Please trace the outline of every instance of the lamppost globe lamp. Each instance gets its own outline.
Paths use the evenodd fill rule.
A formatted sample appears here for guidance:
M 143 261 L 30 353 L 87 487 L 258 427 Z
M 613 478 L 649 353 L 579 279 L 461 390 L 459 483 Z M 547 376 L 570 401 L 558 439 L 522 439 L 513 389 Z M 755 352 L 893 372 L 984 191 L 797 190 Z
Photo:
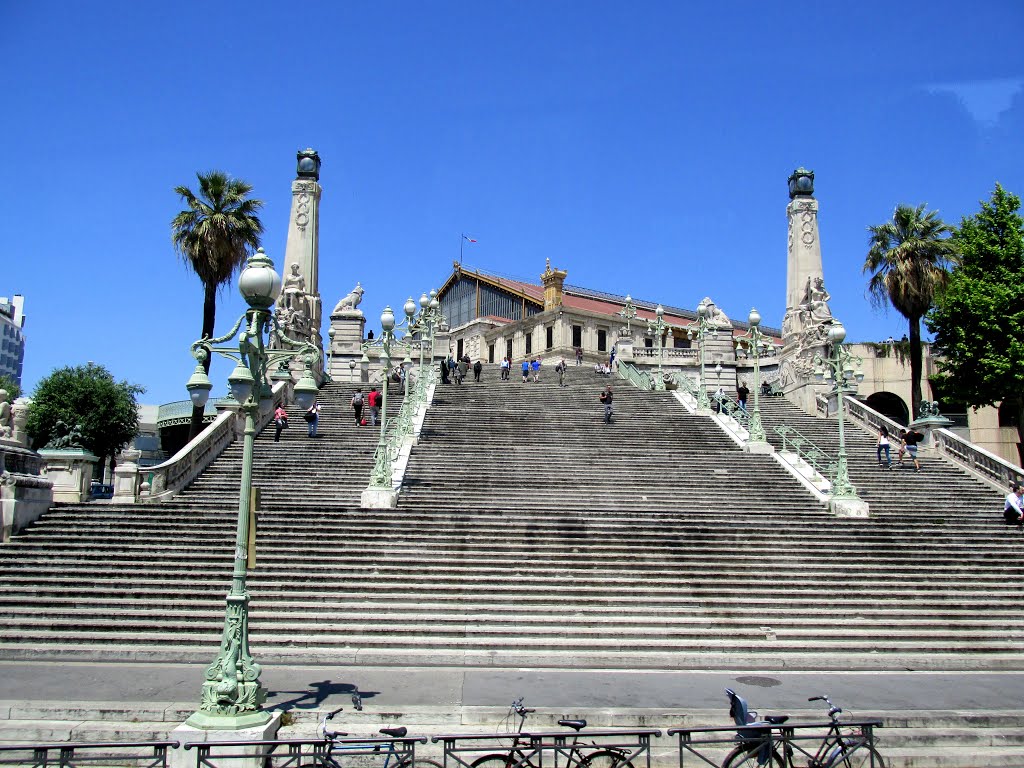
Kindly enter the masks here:
M 240 405 L 244 405 L 248 400 L 252 393 L 255 382 L 255 379 L 249 369 L 240 360 L 234 370 L 228 378 L 229 388 L 232 396 Z
M 194 406 L 200 408 L 205 407 L 212 389 L 212 384 L 204 369 L 203 363 L 199 361 L 195 370 L 186 385 L 191 400 Z
M 307 410 L 312 407 L 315 401 L 319 390 L 308 368 L 307 369 L 294 387 L 294 393 L 296 405 L 303 410 Z
M 392 332 L 395 326 L 395 316 L 390 306 L 386 306 L 381 315 L 380 318 L 382 329 L 386 334 Z
M 261 309 L 267 309 L 275 303 L 281 292 L 282 282 L 280 275 L 274 270 L 272 261 L 265 254 L 263 248 L 259 248 L 255 254 L 249 258 L 239 278 L 239 291 L 251 307 Z
M 416 304 L 410 296 L 402 307 L 407 317 L 410 318 L 414 317 L 416 310 Z
M 830 327 L 828 331 L 828 337 L 830 342 L 834 344 L 841 344 L 844 340 L 846 336 L 846 332 L 844 326 L 838 322 L 834 322 Z
M 748 323 L 751 327 L 755 328 L 759 326 L 761 320 L 761 316 L 759 312 L 753 307 L 748 316 Z

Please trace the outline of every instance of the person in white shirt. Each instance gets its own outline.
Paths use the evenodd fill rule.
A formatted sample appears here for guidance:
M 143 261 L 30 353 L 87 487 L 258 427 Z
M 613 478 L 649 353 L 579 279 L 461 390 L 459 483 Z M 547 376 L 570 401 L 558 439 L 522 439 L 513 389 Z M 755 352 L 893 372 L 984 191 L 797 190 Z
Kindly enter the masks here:
M 1024 487 L 1015 483 L 1011 487 L 1011 492 L 1006 496 L 1004 508 L 1004 519 L 1007 524 L 1015 524 L 1020 528 L 1024 519 L 1024 502 L 1021 501 L 1024 496 Z

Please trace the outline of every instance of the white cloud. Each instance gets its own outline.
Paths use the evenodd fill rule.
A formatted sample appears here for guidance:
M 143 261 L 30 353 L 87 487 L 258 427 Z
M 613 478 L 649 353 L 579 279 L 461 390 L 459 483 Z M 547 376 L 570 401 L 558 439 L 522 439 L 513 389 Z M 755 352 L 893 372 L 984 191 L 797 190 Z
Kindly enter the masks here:
M 1024 86 L 1024 77 L 975 81 L 967 81 L 933 84 L 927 87 L 928 93 L 950 93 L 956 96 L 974 120 L 981 123 L 990 125 L 996 123 L 1003 112 L 1010 108 L 1014 97 Z

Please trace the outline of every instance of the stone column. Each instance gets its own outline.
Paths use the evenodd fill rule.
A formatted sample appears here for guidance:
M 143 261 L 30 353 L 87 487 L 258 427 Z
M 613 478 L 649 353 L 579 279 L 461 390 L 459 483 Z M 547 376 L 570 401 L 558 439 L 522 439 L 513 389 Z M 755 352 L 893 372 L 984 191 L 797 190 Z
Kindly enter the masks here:
M 292 265 L 298 265 L 298 272 L 304 280 L 305 298 L 308 305 L 309 340 L 323 350 L 321 333 L 322 307 L 318 283 L 319 241 L 319 206 L 322 190 L 319 181 L 320 158 L 314 149 L 306 149 L 297 153 L 297 177 L 292 183 L 292 202 L 282 275 L 286 277 L 292 273 Z
M 825 291 L 818 223 L 818 202 L 814 197 L 814 172 L 800 167 L 788 178 L 790 202 L 787 206 L 788 233 L 787 246 L 787 285 L 786 312 L 783 319 L 783 347 L 780 364 L 782 385 L 788 397 L 810 414 L 816 413 L 815 399 L 818 392 L 826 389 L 813 380 L 813 356 L 827 354 L 827 334 L 832 318 L 828 304 L 829 294 Z

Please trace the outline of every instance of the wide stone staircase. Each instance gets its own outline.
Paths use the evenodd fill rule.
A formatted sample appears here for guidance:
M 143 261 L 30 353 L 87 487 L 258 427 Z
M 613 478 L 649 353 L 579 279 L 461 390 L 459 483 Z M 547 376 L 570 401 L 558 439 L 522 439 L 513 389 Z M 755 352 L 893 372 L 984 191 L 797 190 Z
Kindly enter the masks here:
M 836 519 L 771 457 L 745 454 L 709 418 L 690 415 L 671 393 L 643 391 L 571 366 L 565 387 L 546 369 L 540 383 L 503 382 L 489 365 L 481 382 L 439 386 L 408 465 L 397 510 L 360 510 L 359 497 L 369 478 L 378 431 L 351 423 L 351 385 L 329 385 L 321 394 L 320 437 L 311 439 L 297 410 L 279 444 L 270 428 L 257 438 L 254 481 L 262 491 L 255 567 L 249 576 L 251 648 L 262 663 L 507 666 L 563 668 L 921 670 L 1021 670 L 1018 646 L 1024 631 L 1019 585 L 1024 574 L 1022 538 L 999 524 L 999 494 L 943 459 L 926 460 L 924 473 L 878 470 L 871 436 L 848 427 L 852 480 L 871 505 L 871 520 Z M 159 505 L 87 504 L 58 506 L 0 550 L 0 659 L 93 659 L 209 662 L 219 642 L 233 550 L 241 445 L 229 448 L 184 494 Z M 827 450 L 834 448 L 835 423 L 804 415 L 781 399 L 762 400 L 767 431 L 785 420 Z M 615 390 L 615 419 L 604 425 L 598 393 L 609 382 Z M 393 385 L 388 409 L 396 413 L 402 395 Z

